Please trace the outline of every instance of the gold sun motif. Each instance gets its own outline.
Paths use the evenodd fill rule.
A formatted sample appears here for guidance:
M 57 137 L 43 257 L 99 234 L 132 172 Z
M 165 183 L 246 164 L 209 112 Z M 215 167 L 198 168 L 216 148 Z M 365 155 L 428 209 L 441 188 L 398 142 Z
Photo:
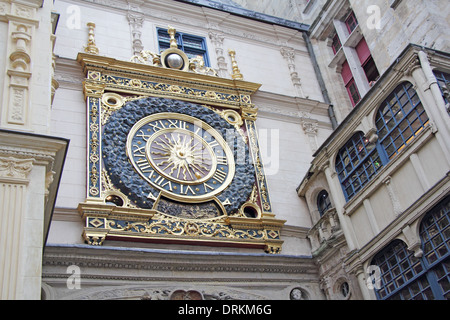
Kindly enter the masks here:
M 195 182 L 205 177 L 211 172 L 212 166 L 212 160 L 205 144 L 199 139 L 192 135 L 177 132 L 179 133 L 165 133 L 154 139 L 150 145 L 150 154 L 151 158 L 158 168 L 166 175 L 178 180 L 189 182 Z

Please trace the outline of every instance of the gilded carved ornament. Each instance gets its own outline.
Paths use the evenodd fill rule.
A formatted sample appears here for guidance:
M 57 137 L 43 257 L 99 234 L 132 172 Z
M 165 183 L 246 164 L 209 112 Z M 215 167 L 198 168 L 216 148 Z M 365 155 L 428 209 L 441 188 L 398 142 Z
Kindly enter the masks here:
M 96 45 L 95 40 L 95 32 L 94 34 L 95 26 L 96 26 L 95 23 L 89 22 L 87 24 L 88 30 L 89 28 L 88 35 L 88 41 L 87 45 L 84 50 L 87 53 L 95 54 L 99 54 L 99 50 Z

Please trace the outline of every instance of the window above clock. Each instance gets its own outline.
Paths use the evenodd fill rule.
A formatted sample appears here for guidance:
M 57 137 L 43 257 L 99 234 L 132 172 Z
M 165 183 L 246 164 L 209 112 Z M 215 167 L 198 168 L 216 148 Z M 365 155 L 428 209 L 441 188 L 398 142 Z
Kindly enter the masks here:
M 183 51 L 188 57 L 190 59 L 202 57 L 206 67 L 210 67 L 210 63 L 206 43 L 206 39 L 202 37 L 180 32 L 176 32 L 175 37 L 179 49 Z M 162 28 L 158 28 L 157 31 L 159 50 L 160 53 L 165 50 L 170 48 L 170 42 L 171 38 L 169 34 L 167 29 Z

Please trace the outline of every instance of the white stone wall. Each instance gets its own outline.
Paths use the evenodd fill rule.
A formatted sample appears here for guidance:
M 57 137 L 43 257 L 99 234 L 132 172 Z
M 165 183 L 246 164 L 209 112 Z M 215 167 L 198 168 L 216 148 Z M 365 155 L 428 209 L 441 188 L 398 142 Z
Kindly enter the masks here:
M 396 8 L 390 8 L 393 1 L 371 0 L 349 0 L 350 4 L 358 18 L 359 24 L 366 39 L 381 75 L 391 65 L 409 43 L 413 43 L 419 45 L 429 48 L 446 52 L 450 51 L 450 36 L 448 31 L 450 16 L 450 3 L 445 0 L 430 1 L 422 0 L 415 0 L 401 1 Z M 380 19 L 379 27 L 372 27 L 373 19 L 378 16 Z M 379 7 L 379 14 L 377 11 Z

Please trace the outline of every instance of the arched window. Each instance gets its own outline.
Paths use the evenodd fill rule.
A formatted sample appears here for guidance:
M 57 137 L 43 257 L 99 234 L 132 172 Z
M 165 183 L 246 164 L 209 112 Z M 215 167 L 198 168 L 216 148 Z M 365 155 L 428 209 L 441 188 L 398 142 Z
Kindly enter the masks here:
M 412 252 L 407 250 L 406 244 L 400 240 L 396 240 L 376 255 L 371 264 L 379 267 L 380 284 L 376 291 L 377 299 L 384 300 L 450 300 L 450 220 L 449 214 L 450 210 L 450 197 L 449 197 L 433 209 L 425 216 L 420 227 L 420 235 L 422 242 L 423 257 L 417 259 Z
M 432 277 L 436 284 L 435 286 L 436 298 L 450 300 L 450 213 L 450 197 L 449 197 L 426 215 L 422 222 L 420 230 L 420 235 L 422 242 L 422 247 L 425 266 L 432 271 Z
M 435 70 L 434 73 L 438 82 L 438 84 L 445 102 L 445 103 L 449 103 L 450 102 L 448 98 L 449 90 L 450 78 L 450 74 L 443 72 L 444 71 Z
M 328 192 L 324 190 L 320 192 L 317 198 L 317 205 L 320 216 L 323 216 L 327 210 L 328 210 L 332 207 Z
M 336 170 L 344 192 L 347 201 L 351 199 L 358 191 L 366 185 L 382 166 L 382 162 L 379 156 L 375 144 L 370 143 L 364 136 L 363 132 L 358 132 L 351 138 L 339 152 L 336 161 Z
M 379 142 L 386 153 L 386 155 L 389 160 L 396 156 L 424 127 L 428 123 L 429 119 L 416 92 L 410 82 L 404 82 L 396 88 L 382 104 L 377 112 L 376 121 L 377 133 L 379 138 Z
M 415 257 L 413 252 L 407 250 L 407 245 L 402 241 L 396 240 L 375 256 L 371 264 L 380 267 L 380 272 L 381 279 L 380 288 L 376 292 L 378 299 L 383 300 L 412 299 L 411 298 L 427 299 L 431 298 L 432 294 L 428 283 L 423 275 L 424 266 L 420 260 Z

